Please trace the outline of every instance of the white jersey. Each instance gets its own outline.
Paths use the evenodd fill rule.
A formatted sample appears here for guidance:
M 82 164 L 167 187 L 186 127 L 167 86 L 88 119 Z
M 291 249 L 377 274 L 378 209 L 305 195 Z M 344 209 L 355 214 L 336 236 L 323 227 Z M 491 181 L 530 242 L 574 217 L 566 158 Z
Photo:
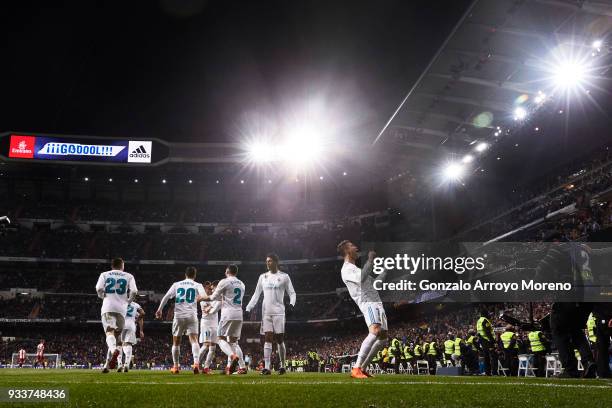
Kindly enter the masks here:
M 244 295 L 245 287 L 244 283 L 237 278 L 232 276 L 221 280 L 218 284 L 212 295 L 210 296 L 211 300 L 221 300 L 221 320 L 243 320 L 242 300 Z
M 186 279 L 175 283 L 174 283 L 167 292 L 162 300 L 158 310 L 162 310 L 168 301 L 168 300 L 173 298 L 175 299 L 174 316 L 176 318 L 197 318 L 197 306 L 196 299 L 197 295 L 204 296 L 205 292 L 202 284 L 198 283 L 191 279 Z
M 209 327 L 218 327 L 218 313 L 221 307 L 221 301 L 201 301 L 200 304 L 202 312 L 202 316 L 201 321 L 204 326 Z M 210 306 L 210 310 L 208 309 Z M 208 310 L 207 312 L 204 310 Z
M 128 305 L 125 317 L 125 326 L 129 326 L 131 327 L 136 325 L 136 321 L 138 318 L 138 310 L 143 308 L 137 303 L 135 302 L 130 302 Z
M 269 271 L 260 275 L 255 291 L 249 303 L 246 308 L 246 312 L 250 312 L 256 305 L 262 292 L 264 295 L 262 307 L 262 316 L 285 315 L 284 297 L 286 292 L 289 296 L 291 305 L 295 307 L 296 299 L 296 294 L 289 275 L 281 271 L 274 273 Z
M 43 355 L 45 347 L 43 343 L 41 343 L 37 345 L 37 355 Z
M 111 270 L 100 274 L 99 278 L 96 285 L 96 290 L 98 294 L 103 300 L 101 314 L 108 313 L 118 313 L 125 317 L 127 309 L 129 292 L 135 294 L 137 289 L 134 277 L 129 273 L 118 270 Z
M 20 349 L 19 352 L 19 359 L 25 359 L 26 357 L 26 353 L 25 349 Z
M 341 277 L 346 286 L 351 297 L 357 305 L 359 307 L 366 303 L 373 302 L 381 302 L 379 294 L 373 287 L 373 279 L 369 276 L 362 276 L 362 270 L 352 263 L 345 262 L 341 270 Z

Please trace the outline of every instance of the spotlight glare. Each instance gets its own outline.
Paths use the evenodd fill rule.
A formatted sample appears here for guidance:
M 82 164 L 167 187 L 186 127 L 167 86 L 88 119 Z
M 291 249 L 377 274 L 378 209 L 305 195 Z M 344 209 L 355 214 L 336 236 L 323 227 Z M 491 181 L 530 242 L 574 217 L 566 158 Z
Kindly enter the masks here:
M 488 144 L 484 142 L 480 142 L 482 143 L 477 144 L 475 148 L 476 151 L 479 152 L 483 152 L 488 148 Z
M 517 120 L 524 120 L 527 116 L 527 111 L 525 108 L 521 107 L 517 107 L 514 111 L 514 119 Z
M 464 173 L 464 167 L 460 164 L 451 162 L 444 167 L 443 172 L 444 179 L 448 181 L 459 181 Z
M 251 162 L 258 163 L 265 163 L 271 161 L 272 157 L 272 148 L 265 143 L 261 142 L 254 142 L 247 145 L 247 152 L 248 158 Z
M 602 40 L 596 40 L 592 42 L 592 47 L 596 49 L 600 49 L 601 48 L 603 44 Z
M 87 181 L 85 182 L 89 181 L 89 178 L 88 177 L 84 177 L 84 181 Z
M 166 179 L 162 179 L 162 183 L 165 184 L 167 183 L 167 180 Z
M 134 181 L 134 183 L 138 183 L 139 181 L 140 180 L 136 178 L 132 181 Z
M 540 92 L 539 92 L 537 96 L 534 98 L 534 102 L 537 104 L 541 104 L 542 103 L 546 100 L 546 96 L 544 93 Z
M 240 183 L 243 184 L 244 184 L 244 180 L 240 180 Z
M 188 181 L 189 184 L 192 184 L 193 182 L 192 178 L 191 180 L 190 178 Z
M 471 163 L 474 159 L 474 157 L 472 155 L 468 154 L 462 158 L 462 162 L 466 164 L 469 163 Z
M 569 61 L 561 64 L 554 72 L 553 78 L 556 86 L 563 89 L 566 89 L 574 87 L 580 84 L 585 80 L 586 74 L 586 66 L 581 63 L 573 61 Z
M 109 177 L 108 182 L 113 182 L 113 180 L 114 179 L 110 178 Z

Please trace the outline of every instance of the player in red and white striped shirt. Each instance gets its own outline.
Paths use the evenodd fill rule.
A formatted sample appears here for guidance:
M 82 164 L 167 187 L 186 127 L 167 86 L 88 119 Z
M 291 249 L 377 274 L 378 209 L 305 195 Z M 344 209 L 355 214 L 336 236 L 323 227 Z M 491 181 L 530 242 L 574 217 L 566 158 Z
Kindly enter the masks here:
M 35 369 L 40 363 L 43 369 L 44 369 L 44 357 L 45 343 L 44 339 L 41 339 L 40 342 L 37 347 L 36 360 L 34 367 Z
M 18 362 L 19 368 L 22 368 L 24 361 L 25 363 L 26 354 L 26 350 L 22 347 L 18 352 Z

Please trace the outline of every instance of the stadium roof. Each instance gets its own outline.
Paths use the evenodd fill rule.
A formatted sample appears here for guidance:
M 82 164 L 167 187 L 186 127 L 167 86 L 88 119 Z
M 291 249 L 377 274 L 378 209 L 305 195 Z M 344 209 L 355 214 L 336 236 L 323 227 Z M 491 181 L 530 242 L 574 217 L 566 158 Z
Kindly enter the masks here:
M 605 38 L 612 26 L 612 3 L 608 1 L 534 0 L 498 0 L 494 1 L 476 0 L 470 6 L 392 116 L 374 141 L 401 145 L 409 163 L 418 164 L 437 156 L 452 153 L 463 154 L 468 152 L 476 141 L 495 140 L 498 125 L 505 130 L 516 125 L 513 114 L 517 101 L 533 101 L 543 85 L 542 79 L 550 75 L 550 54 L 559 47 L 570 47 L 590 54 L 593 41 Z

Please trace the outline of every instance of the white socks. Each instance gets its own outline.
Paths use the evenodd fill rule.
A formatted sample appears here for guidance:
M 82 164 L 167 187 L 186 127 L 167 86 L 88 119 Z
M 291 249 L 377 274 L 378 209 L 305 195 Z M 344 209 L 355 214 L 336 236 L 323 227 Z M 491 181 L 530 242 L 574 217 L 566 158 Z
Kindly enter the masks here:
M 208 352 L 206 355 L 206 359 L 204 364 L 204 368 L 209 368 L 211 364 L 215 354 L 216 346 L 217 345 L 213 344 L 209 346 L 208 347 Z
M 131 363 L 132 353 L 132 345 L 124 345 L 123 347 L 123 351 L 125 355 L 125 358 L 124 363 L 126 367 L 129 367 L 130 361 Z
M 244 360 L 243 352 L 237 342 L 232 344 L 234 352 L 238 356 L 239 360 L 238 362 L 239 366 L 239 368 L 244 369 L 246 366 Z
M 280 364 L 280 368 L 285 368 L 286 356 L 286 350 L 285 343 L 283 342 L 277 344 L 277 349 L 279 357 Z
M 265 369 L 270 370 L 271 364 L 272 344 L 271 342 L 265 342 L 264 345 L 264 361 Z
M 107 351 L 106 360 L 104 366 L 104 368 L 108 368 L 109 363 L 113 353 L 112 352 L 109 347 L 109 349 Z
M 358 368 L 362 367 L 362 365 L 365 361 L 372 347 L 377 339 L 376 335 L 369 333 L 367 337 L 363 341 L 361 345 L 360 350 L 358 354 L 357 360 L 354 367 Z
M 112 355 L 112 353 L 114 353 L 117 347 L 116 346 L 116 339 L 114 335 L 115 334 L 110 333 L 112 334 L 107 333 L 106 338 L 106 343 Z
M 175 368 L 180 366 L 180 359 L 179 361 L 180 354 L 180 346 L 174 346 L 173 344 L 172 349 L 172 357 Z
M 191 344 L 192 352 L 193 357 L 194 365 L 199 365 L 200 347 L 199 343 L 196 341 Z
M 117 366 L 118 368 L 122 368 L 123 366 L 123 358 L 122 351 L 121 353 L 122 347 L 120 346 L 118 347 L 119 353 L 117 359 Z
M 221 349 L 228 357 L 229 359 L 234 352 L 231 345 L 225 340 L 218 339 L 218 344 Z
M 376 355 L 380 349 L 382 349 L 387 340 L 386 338 L 384 339 L 377 339 L 370 349 L 370 351 L 367 356 L 363 361 L 362 363 L 362 367 L 363 369 L 367 369 L 369 365 L 372 360 Z

